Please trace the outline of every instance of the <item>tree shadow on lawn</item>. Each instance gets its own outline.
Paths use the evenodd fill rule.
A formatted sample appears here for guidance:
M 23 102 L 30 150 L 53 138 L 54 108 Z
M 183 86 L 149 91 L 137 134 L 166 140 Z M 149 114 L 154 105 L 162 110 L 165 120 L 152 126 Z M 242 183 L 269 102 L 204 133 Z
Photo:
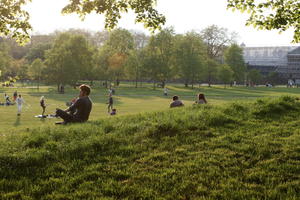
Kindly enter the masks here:
M 21 125 L 21 116 L 17 116 L 16 120 L 13 125 L 15 127 L 17 127 Z

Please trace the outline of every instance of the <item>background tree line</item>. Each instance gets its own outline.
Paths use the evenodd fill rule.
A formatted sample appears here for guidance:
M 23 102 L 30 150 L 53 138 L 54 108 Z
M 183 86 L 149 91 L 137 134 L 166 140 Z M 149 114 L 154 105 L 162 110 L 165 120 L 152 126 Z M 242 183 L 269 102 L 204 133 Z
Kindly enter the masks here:
M 0 45 L 0 77 L 3 82 L 14 76 L 21 80 L 35 80 L 39 86 L 40 82 L 57 85 L 58 91 L 61 86 L 68 85 L 74 85 L 81 80 L 89 80 L 92 85 L 94 80 L 102 80 L 107 87 L 113 81 L 117 86 L 121 79 L 135 81 L 138 88 L 138 82 L 145 81 L 153 81 L 153 87 L 164 86 L 166 82 L 182 82 L 187 87 L 200 83 L 213 83 L 232 84 L 234 81 L 239 84 L 245 84 L 246 80 L 252 83 L 259 83 L 267 78 L 261 77 L 260 73 L 252 70 L 248 72 L 243 57 L 243 49 L 235 42 L 236 34 L 228 31 L 227 29 L 212 25 L 199 32 L 191 31 L 184 34 L 176 34 L 173 28 L 167 28 L 152 36 L 148 36 L 143 33 L 119 29 L 109 32 L 105 31 L 93 33 L 88 31 L 73 29 L 63 32 L 58 31 L 48 35 L 40 35 L 32 36 L 31 42 L 25 46 L 20 46 L 11 38 L 1 38 Z

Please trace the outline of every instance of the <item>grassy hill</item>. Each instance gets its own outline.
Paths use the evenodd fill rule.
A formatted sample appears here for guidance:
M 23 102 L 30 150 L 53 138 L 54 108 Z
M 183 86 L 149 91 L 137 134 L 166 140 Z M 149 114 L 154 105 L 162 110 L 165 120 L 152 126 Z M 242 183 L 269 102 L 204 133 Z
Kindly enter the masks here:
M 282 97 L 277 99 L 261 99 L 251 103 L 239 102 L 222 105 L 204 105 L 174 109 L 166 111 L 124 116 L 94 121 L 84 124 L 40 128 L 20 130 L 9 134 L 3 134 L 0 141 L 0 199 L 59 199 L 63 200 L 70 199 L 300 199 L 300 103 L 294 97 Z

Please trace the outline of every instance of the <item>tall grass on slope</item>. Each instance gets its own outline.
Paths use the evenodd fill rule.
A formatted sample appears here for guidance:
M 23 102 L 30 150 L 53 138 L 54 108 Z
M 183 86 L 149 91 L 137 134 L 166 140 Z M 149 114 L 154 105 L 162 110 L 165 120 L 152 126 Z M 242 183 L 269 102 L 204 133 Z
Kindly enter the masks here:
M 177 109 L 173 109 L 167 112 L 159 112 L 114 118 L 82 124 L 29 130 L 24 133 L 15 134 L 11 137 L 2 138 L 0 144 L 0 199 L 135 199 L 300 199 L 300 146 L 299 115 L 300 103 L 292 97 L 282 97 L 274 100 L 263 99 L 247 104 L 237 102 L 223 106 L 217 106 L 203 105 Z

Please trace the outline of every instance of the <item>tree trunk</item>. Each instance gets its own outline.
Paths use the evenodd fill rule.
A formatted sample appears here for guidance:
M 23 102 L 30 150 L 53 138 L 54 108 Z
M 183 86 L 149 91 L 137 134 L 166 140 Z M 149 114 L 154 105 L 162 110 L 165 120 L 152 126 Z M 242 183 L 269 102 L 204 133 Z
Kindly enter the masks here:
M 37 89 L 39 90 L 40 76 L 38 79 Z
M 156 88 L 156 83 L 157 82 L 153 81 L 153 90 L 157 89 Z
M 138 77 L 136 76 L 135 84 L 135 88 L 139 87 L 138 86 Z

